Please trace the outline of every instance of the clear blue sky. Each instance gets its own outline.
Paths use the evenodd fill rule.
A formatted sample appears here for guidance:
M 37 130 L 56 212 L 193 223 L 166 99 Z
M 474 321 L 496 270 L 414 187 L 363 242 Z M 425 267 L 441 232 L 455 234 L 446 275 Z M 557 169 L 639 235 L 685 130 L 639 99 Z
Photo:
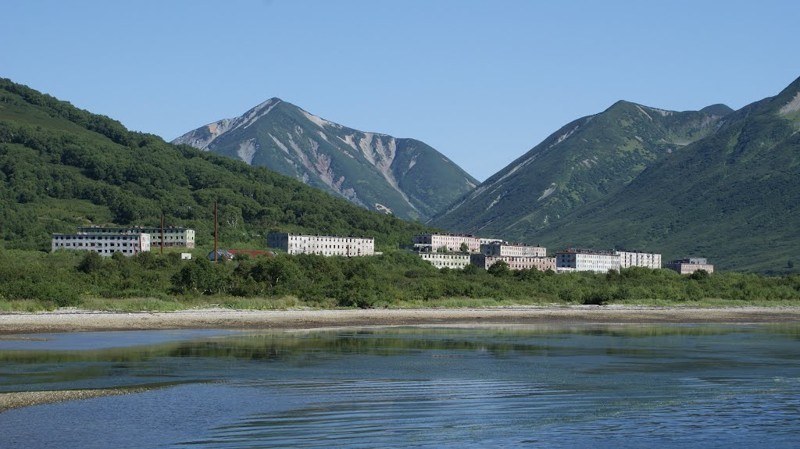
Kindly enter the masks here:
M 357 129 L 419 139 L 439 150 L 481 181 L 495 173 L 572 119 L 599 112 L 621 99 L 670 110 L 691 110 L 722 102 L 736 109 L 778 92 L 800 75 L 800 1 L 632 0 L 628 1 L 442 0 L 136 0 L 5 1 L 0 13 L 0 75 L 65 100 L 79 107 L 117 119 L 130 129 L 157 134 L 168 140 L 215 120 L 237 116 L 270 97 L 279 97 L 323 118 Z

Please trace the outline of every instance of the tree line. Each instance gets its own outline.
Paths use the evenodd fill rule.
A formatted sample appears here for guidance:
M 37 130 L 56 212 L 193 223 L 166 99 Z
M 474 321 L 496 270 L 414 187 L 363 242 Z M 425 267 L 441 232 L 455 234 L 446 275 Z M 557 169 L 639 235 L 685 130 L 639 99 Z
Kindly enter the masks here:
M 273 257 L 255 257 L 215 263 L 203 257 L 184 262 L 178 253 L 160 255 L 149 251 L 127 258 L 118 253 L 108 259 L 92 252 L 59 251 L 52 254 L 15 250 L 0 251 L 0 301 L 12 309 L 15 301 L 34 300 L 44 308 L 79 306 L 88 298 L 154 298 L 179 304 L 220 303 L 220 298 L 262 298 L 269 302 L 292 298 L 299 304 L 312 307 L 433 307 L 459 303 L 450 300 L 473 300 L 482 305 L 517 304 L 596 304 L 635 303 L 680 305 L 712 302 L 781 304 L 800 301 L 800 275 L 773 277 L 754 274 L 698 272 L 691 276 L 682 276 L 669 270 L 656 270 L 637 267 L 600 274 L 583 272 L 562 274 L 532 270 L 511 271 L 506 264 L 498 263 L 486 271 L 471 265 L 462 270 L 438 269 L 409 252 L 399 250 L 376 256 L 351 258 L 279 254 Z

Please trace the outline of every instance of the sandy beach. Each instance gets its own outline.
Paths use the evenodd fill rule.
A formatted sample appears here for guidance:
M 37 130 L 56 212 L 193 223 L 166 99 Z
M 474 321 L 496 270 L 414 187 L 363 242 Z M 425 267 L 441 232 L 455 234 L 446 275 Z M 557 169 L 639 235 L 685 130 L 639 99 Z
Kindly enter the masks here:
M 565 306 L 561 307 L 517 307 L 466 309 L 386 309 L 282 310 L 274 311 L 211 309 L 150 313 L 122 313 L 70 310 L 36 313 L 13 313 L 0 315 L 0 334 L 121 330 L 196 329 L 301 329 L 374 326 L 455 325 L 559 324 L 595 323 L 599 324 L 650 323 L 763 323 L 800 322 L 800 307 L 682 308 L 637 307 L 633 306 Z

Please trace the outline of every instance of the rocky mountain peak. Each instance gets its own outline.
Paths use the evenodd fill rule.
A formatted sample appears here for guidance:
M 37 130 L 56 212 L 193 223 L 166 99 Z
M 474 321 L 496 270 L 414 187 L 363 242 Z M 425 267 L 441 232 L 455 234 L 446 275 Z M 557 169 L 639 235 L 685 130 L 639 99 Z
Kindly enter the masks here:
M 388 211 L 405 219 L 425 219 L 474 187 L 478 182 L 442 154 L 424 143 L 413 139 L 398 139 L 385 134 L 359 131 L 322 118 L 278 98 L 272 98 L 252 108 L 239 117 L 221 120 L 188 132 L 174 141 L 242 160 L 252 165 L 261 165 L 345 198 L 356 204 L 375 210 Z

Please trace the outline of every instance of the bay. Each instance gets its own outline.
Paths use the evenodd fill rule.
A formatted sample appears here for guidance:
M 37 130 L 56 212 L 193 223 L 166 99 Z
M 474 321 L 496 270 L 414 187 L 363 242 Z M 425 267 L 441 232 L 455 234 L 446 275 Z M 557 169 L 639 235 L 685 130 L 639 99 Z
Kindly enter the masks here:
M 800 325 L 637 325 L 615 326 L 578 325 L 574 326 L 444 327 L 371 328 L 292 332 L 183 331 L 109 332 L 15 336 L 0 339 L 0 392 L 142 387 L 144 392 L 20 408 L 0 413 L 0 447 L 51 448 L 214 448 L 521 447 L 795 447 L 800 430 Z

